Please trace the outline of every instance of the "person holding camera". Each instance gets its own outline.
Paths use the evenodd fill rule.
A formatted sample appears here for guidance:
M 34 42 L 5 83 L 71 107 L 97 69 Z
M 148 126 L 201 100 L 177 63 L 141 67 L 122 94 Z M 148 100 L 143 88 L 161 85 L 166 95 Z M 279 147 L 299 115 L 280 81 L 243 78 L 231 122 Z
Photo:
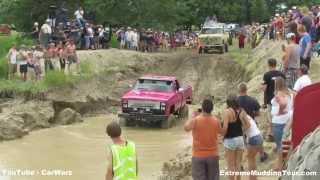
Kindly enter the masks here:
M 211 99 L 205 99 L 202 103 L 202 108 L 192 113 L 192 118 L 185 123 L 184 128 L 186 132 L 192 131 L 193 142 L 192 151 L 192 176 L 194 180 L 219 180 L 219 160 L 218 139 L 218 135 L 223 132 L 220 124 L 220 120 L 215 116 L 211 114 L 213 109 L 213 103 Z

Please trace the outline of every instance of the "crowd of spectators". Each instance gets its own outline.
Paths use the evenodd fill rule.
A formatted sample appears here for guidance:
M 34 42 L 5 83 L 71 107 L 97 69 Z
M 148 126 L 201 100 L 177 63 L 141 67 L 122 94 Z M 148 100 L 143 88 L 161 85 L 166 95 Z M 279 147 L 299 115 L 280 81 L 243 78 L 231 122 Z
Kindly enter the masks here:
M 317 43 L 320 39 L 320 6 L 313 6 L 309 8 L 307 7 L 298 7 L 294 6 L 286 12 L 280 13 L 275 14 L 270 20 L 270 22 L 268 28 L 268 32 L 270 39 L 278 40 L 282 40 L 286 38 L 286 34 L 290 33 L 294 33 L 296 36 L 295 43 L 299 43 L 301 36 L 298 31 L 298 25 L 300 24 L 305 26 L 306 30 L 306 31 L 311 37 L 313 42 Z
M 126 49 L 145 52 L 150 52 L 163 51 L 180 47 L 193 48 L 197 48 L 197 34 L 186 31 L 179 31 L 172 33 L 160 31 L 155 31 L 151 29 L 140 29 L 128 27 L 113 28 L 91 23 L 84 18 L 84 11 L 81 7 L 74 12 L 74 19 L 62 18 L 63 21 L 58 21 L 52 16 L 48 16 L 48 19 L 41 25 L 37 22 L 34 23 L 31 34 L 34 42 L 34 46 L 28 47 L 22 44 L 18 49 L 14 43 L 7 54 L 9 69 L 8 78 L 13 79 L 18 71 L 21 76 L 21 79 L 25 81 L 31 77 L 31 74 L 36 75 L 31 79 L 40 80 L 49 70 L 62 71 L 68 75 L 72 64 L 76 65 L 77 73 L 80 73 L 79 62 L 77 55 L 76 50 L 86 50 L 105 49 L 110 47 L 122 49 Z
M 79 65 L 80 63 L 76 53 L 76 46 L 73 40 L 71 39 L 66 42 L 59 41 L 57 45 L 51 41 L 48 45 L 48 48 L 44 48 L 39 45 L 33 46 L 30 48 L 22 44 L 18 49 L 15 44 L 12 45 L 7 56 L 9 68 L 8 79 L 11 80 L 15 78 L 18 71 L 21 76 L 21 80 L 25 81 L 28 79 L 38 81 L 42 79 L 48 71 L 53 70 L 58 71 L 62 71 L 66 74 L 70 74 L 70 69 L 73 64 L 76 68 L 76 73 L 80 73 Z
M 60 41 L 64 43 L 71 38 L 75 42 L 77 49 L 99 49 L 112 47 L 122 49 L 129 49 L 146 52 L 152 52 L 171 48 L 184 47 L 192 48 L 196 47 L 197 39 L 196 34 L 188 31 L 165 32 L 151 29 L 136 28 L 128 27 L 114 27 L 92 24 L 84 18 L 84 11 L 81 7 L 75 11 L 73 20 L 62 22 L 58 22 L 56 25 L 56 19 L 48 18 L 44 24 L 40 28 L 38 22 L 35 22 L 33 27 L 32 34 L 35 43 L 40 45 L 45 48 L 48 48 L 49 43 L 53 43 L 57 44 Z

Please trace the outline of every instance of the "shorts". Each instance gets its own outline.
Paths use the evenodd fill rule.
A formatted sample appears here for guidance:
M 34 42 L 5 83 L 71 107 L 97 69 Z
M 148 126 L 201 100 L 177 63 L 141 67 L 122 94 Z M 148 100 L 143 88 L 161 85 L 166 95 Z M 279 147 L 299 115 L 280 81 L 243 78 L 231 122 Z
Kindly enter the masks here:
M 34 68 L 34 64 L 28 64 L 28 67 L 33 68 Z
M 286 124 L 278 124 L 272 123 L 272 132 L 274 140 L 275 144 L 276 142 L 276 147 L 277 151 L 280 151 L 281 149 L 282 142 L 282 138 L 284 130 Z
M 27 73 L 28 71 L 28 65 L 26 64 L 21 64 L 20 67 L 20 73 Z
M 34 65 L 34 70 L 36 75 L 42 74 L 41 73 L 41 69 L 40 65 Z
M 291 89 L 293 89 L 294 85 L 298 78 L 298 69 L 289 68 L 285 73 L 286 78 L 286 82 L 287 86 Z
M 261 135 L 255 135 L 257 136 L 250 137 L 248 141 L 248 145 L 251 146 L 261 146 L 263 143 L 263 139 Z
M 68 64 L 77 63 L 77 57 L 75 56 L 68 56 L 67 61 L 68 59 Z
M 17 64 L 13 64 L 9 63 L 9 67 L 8 71 L 9 69 L 9 74 L 13 74 L 17 72 Z
M 237 136 L 239 137 L 229 138 L 225 138 L 223 143 L 225 148 L 226 148 L 230 150 L 240 150 L 245 148 L 244 143 L 244 141 L 243 136 Z
M 217 156 L 213 156 L 215 157 L 206 157 L 202 158 L 196 157 L 192 157 L 192 176 L 194 180 L 219 180 L 219 157 Z

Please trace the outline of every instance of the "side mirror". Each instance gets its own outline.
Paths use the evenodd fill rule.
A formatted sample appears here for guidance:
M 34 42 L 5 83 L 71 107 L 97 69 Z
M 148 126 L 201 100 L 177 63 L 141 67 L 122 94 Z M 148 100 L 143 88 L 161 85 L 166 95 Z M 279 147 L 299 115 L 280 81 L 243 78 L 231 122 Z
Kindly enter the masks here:
M 181 92 L 185 90 L 183 88 L 179 88 L 178 91 Z

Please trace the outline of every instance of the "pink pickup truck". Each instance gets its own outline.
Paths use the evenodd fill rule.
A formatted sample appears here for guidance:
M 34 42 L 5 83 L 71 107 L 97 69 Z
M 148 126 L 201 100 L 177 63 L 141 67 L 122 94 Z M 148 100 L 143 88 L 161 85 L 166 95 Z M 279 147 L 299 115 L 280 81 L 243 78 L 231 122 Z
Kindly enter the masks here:
M 138 123 L 159 124 L 163 128 L 170 128 L 175 120 L 178 118 L 186 118 L 188 115 L 188 108 L 187 104 L 192 104 L 192 88 L 189 86 L 182 86 L 179 82 L 175 77 L 163 76 L 144 76 L 139 78 L 133 88 L 121 97 L 121 113 L 117 116 L 119 116 L 119 123 L 123 126 L 130 126 L 140 124 Z

